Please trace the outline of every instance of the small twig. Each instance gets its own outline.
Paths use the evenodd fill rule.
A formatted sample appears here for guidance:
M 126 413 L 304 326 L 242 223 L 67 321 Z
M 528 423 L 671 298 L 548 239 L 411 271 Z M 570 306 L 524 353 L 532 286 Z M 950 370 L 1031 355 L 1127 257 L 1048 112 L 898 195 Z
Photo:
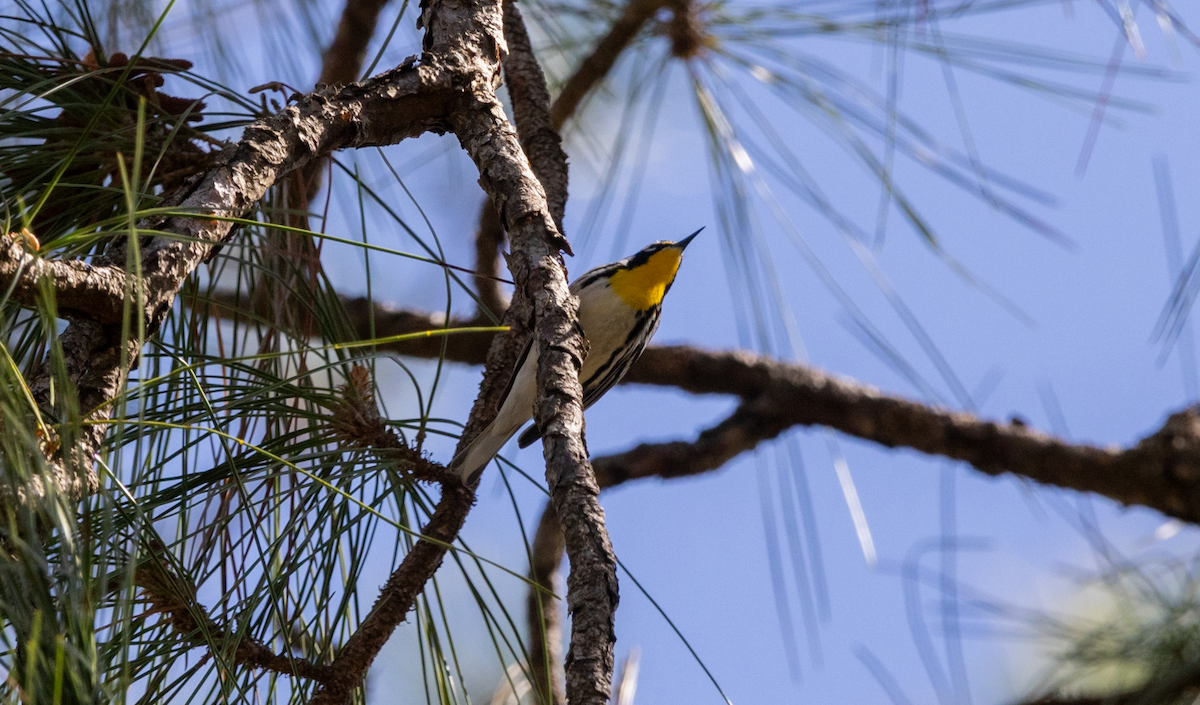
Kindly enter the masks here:
M 214 649 L 223 644 L 235 644 L 232 659 L 233 663 L 252 666 L 282 674 L 298 676 L 320 683 L 332 678 L 332 671 L 330 667 L 292 656 L 276 654 L 259 641 L 251 637 L 234 635 L 213 619 L 195 598 L 194 590 L 184 586 L 178 578 L 161 574 L 158 569 L 139 568 L 135 573 L 135 580 L 155 612 L 163 614 L 169 624 L 180 634 L 198 646 L 202 645 Z

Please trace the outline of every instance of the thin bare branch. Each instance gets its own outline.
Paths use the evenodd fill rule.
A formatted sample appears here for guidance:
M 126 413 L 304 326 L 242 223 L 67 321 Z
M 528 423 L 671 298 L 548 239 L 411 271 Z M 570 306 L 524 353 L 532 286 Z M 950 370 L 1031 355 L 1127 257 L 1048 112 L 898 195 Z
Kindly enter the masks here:
M 595 458 L 593 464 L 601 488 L 609 488 L 628 481 L 650 477 L 669 479 L 700 474 L 719 469 L 728 461 L 763 442 L 774 438 L 788 427 L 780 424 L 773 412 L 773 403 L 759 400 L 742 404 L 732 415 L 714 427 L 702 431 L 695 441 L 680 441 L 656 444 L 643 444 L 623 453 Z
M 533 53 L 531 42 L 515 0 L 505 0 L 504 5 L 505 38 L 510 52 L 501 60 L 513 108 L 514 119 L 523 149 L 546 194 L 551 215 L 560 233 L 568 194 L 568 178 L 567 157 L 561 146 L 561 138 L 549 119 L 549 95 L 541 67 Z M 476 238 L 475 286 L 482 306 L 497 315 L 507 306 L 496 279 L 499 275 L 500 249 L 504 241 L 504 227 L 490 199 L 485 199 L 481 207 Z
M 161 614 L 176 631 L 196 645 L 216 648 L 227 645 L 234 647 L 230 658 L 234 664 L 243 664 L 287 675 L 293 675 L 319 682 L 327 681 L 332 675 L 332 668 L 293 656 L 276 654 L 259 641 L 251 637 L 236 635 L 210 617 L 205 609 L 196 599 L 194 587 L 184 585 L 177 577 L 165 575 L 162 570 L 141 568 L 135 574 L 135 581 L 154 611 Z
M 646 22 L 650 20 L 658 10 L 668 4 L 665 0 L 630 0 L 625 6 L 623 13 L 583 61 L 564 86 L 551 107 L 551 121 L 554 128 L 560 130 L 575 113 L 579 105 L 589 92 L 606 77 L 619 56 L 632 42 Z

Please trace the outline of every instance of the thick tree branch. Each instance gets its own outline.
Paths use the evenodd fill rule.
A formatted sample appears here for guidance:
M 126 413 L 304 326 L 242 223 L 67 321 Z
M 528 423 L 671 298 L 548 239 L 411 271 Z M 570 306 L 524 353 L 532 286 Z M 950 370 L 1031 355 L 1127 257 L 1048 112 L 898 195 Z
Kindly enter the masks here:
M 1170 703 L 1193 702 L 1200 689 L 1200 667 L 1194 664 L 1180 668 L 1179 673 L 1157 678 L 1142 686 L 1131 690 L 1105 695 L 1088 695 L 1070 696 L 1055 694 L 1048 694 L 1033 700 L 1025 701 L 1025 705 L 1146 705 L 1154 703 Z
M 567 157 L 561 146 L 561 139 L 549 118 L 549 95 L 541 67 L 533 53 L 531 42 L 515 0 L 505 0 L 504 5 L 505 38 L 510 51 L 501 61 L 512 104 L 515 124 L 525 153 L 546 194 L 548 206 L 557 228 L 561 233 L 568 191 Z M 476 238 L 475 278 L 476 290 L 483 306 L 494 313 L 500 313 L 506 305 L 497 280 L 499 273 L 499 252 L 504 240 L 504 227 L 490 199 L 485 199 L 481 207 Z
M 515 0 L 504 0 L 505 35 L 510 53 L 503 59 L 503 67 L 521 145 L 546 195 L 549 213 L 561 233 L 568 192 L 568 174 L 567 157 L 561 146 L 561 137 L 551 123 L 549 113 L 550 99 L 542 69 L 535 57 L 525 24 Z M 535 537 L 534 555 L 554 555 L 553 561 L 544 565 L 532 564 L 530 578 L 535 585 L 544 584 L 552 588 L 547 591 L 531 590 L 527 606 L 530 636 L 529 669 L 536 702 L 540 705 L 559 705 L 567 701 L 560 665 L 562 661 L 561 631 L 554 579 L 565 546 L 561 524 L 551 506 L 544 514 Z M 477 260 L 485 263 L 490 259 L 494 269 L 498 250 L 502 242 L 500 222 L 490 202 L 484 204 L 477 243 Z M 487 288 L 499 291 L 492 279 Z
M 451 127 L 479 169 L 481 183 L 499 212 L 514 244 L 510 264 L 518 289 L 517 299 L 528 296 L 529 304 L 514 306 L 509 319 L 533 310 L 540 356 L 537 418 L 546 429 L 547 476 L 562 508 L 573 515 L 567 529 L 569 549 L 583 585 L 572 585 L 577 629 L 568 668 L 573 703 L 604 703 L 607 699 L 612 667 L 612 614 L 616 600 L 615 567 L 595 493 L 587 493 L 589 480 L 594 485 L 582 440 L 581 391 L 577 377 L 585 349 L 557 250 L 567 247 L 548 212 L 545 197 L 494 94 L 499 68 L 497 59 L 506 53 L 500 6 L 437 0 L 423 8 L 422 20 L 426 27 L 426 57 L 441 57 L 455 76 L 463 77 L 466 96 L 448 115 Z M 319 690 L 312 703 L 342 703 L 362 680 L 367 668 L 441 561 L 447 546 L 456 536 L 474 497 L 471 490 L 451 482 L 443 484 L 443 496 L 417 542 L 384 588 L 374 609 L 341 651 L 334 665 L 339 677 Z M 518 348 L 511 333 L 499 337 L 489 355 L 489 369 L 464 442 L 492 415 L 501 381 L 512 368 Z M 605 599 L 600 600 L 586 591 L 597 579 L 602 582 Z
M 523 289 L 533 303 L 535 315 L 535 339 L 539 347 L 538 389 L 535 418 L 544 431 L 543 448 L 552 499 L 563 525 L 571 569 L 568 581 L 568 606 L 573 616 L 571 645 L 566 658 L 566 687 L 570 703 L 603 705 L 608 700 L 613 669 L 614 617 L 617 600 L 615 560 L 604 526 L 604 518 L 583 440 L 582 390 L 577 376 L 587 345 L 576 322 L 577 300 L 570 294 L 557 250 L 566 246 L 549 213 L 545 197 L 494 94 L 476 90 L 477 109 L 454 114 L 454 132 L 479 169 L 482 184 L 504 220 L 512 246 L 509 265 L 519 289 Z
M 36 307 L 42 282 L 47 283 L 54 295 L 54 302 L 60 312 L 67 316 L 88 316 L 103 323 L 116 323 L 121 321 L 125 309 L 126 279 L 124 271 L 108 267 L 97 267 L 79 260 L 48 260 L 28 251 L 27 247 L 37 245 L 22 234 L 12 233 L 0 237 L 0 294 L 11 291 L 11 297 L 23 306 Z

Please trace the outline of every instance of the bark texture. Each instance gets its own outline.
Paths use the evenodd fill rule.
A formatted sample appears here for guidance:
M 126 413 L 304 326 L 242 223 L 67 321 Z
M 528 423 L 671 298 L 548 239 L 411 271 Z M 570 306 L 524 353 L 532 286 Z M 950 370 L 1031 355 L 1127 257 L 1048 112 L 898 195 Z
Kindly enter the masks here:
M 568 607 L 572 614 L 572 641 L 565 661 L 568 702 L 606 704 L 611 686 L 614 635 L 613 624 L 617 596 L 615 562 L 604 525 L 604 518 L 583 440 L 582 389 L 577 376 L 587 349 L 576 318 L 577 301 L 569 292 L 558 250 L 565 244 L 550 215 L 543 192 L 500 105 L 491 90 L 476 93 L 480 109 L 460 112 L 452 127 L 480 171 L 480 181 L 504 221 L 513 248 L 508 262 L 518 286 L 532 303 L 535 316 L 534 336 L 539 349 L 538 388 L 535 419 L 545 431 L 543 444 L 547 479 L 558 514 L 563 522 L 571 570 L 568 580 Z
M 108 267 L 97 267 L 78 260 L 50 260 L 40 257 L 29 240 L 21 234 L 11 233 L 0 239 L 0 291 L 10 291 L 12 299 L 27 307 L 37 307 L 42 285 L 48 286 L 55 294 L 54 303 L 61 315 L 73 317 L 82 316 L 90 317 L 102 323 L 116 323 L 121 321 L 125 311 L 125 299 L 128 282 L 124 270 Z

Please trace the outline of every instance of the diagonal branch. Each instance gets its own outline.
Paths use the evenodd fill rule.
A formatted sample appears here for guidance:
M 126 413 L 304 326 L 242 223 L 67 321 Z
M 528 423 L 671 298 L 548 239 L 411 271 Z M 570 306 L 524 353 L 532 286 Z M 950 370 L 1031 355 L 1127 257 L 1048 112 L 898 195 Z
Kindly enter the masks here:
M 534 55 L 526 27 L 515 0 L 504 0 L 504 34 L 510 52 L 501 60 L 513 109 L 514 119 L 523 149 L 546 195 L 549 211 L 558 229 L 562 233 L 567 194 L 568 176 L 567 157 L 561 146 L 561 138 L 549 118 L 550 99 L 542 69 Z M 486 198 L 480 210 L 478 231 L 476 235 L 475 284 L 482 306 L 498 314 L 506 305 L 497 280 L 499 273 L 499 252 L 504 240 L 504 226 L 490 200 Z
M 448 74 L 434 66 L 413 67 L 408 64 L 365 83 L 309 94 L 279 113 L 246 127 L 242 140 L 221 153 L 217 166 L 171 197 L 181 213 L 153 226 L 164 235 L 154 237 L 140 249 L 142 279 L 137 283 L 145 309 L 133 312 L 147 334 L 153 334 L 167 315 L 184 280 L 232 230 L 229 220 L 204 216 L 240 217 L 275 183 L 287 173 L 334 149 L 392 143 L 428 131 L 445 132 L 443 115 L 455 92 Z M 75 498 L 96 485 L 90 461 L 104 435 L 111 408 L 109 403 L 124 388 L 126 371 L 135 365 L 143 340 L 121 338 L 121 326 L 88 318 L 73 322 L 60 336 L 68 381 L 74 385 L 79 408 L 91 418 L 78 445 L 65 453 L 69 465 L 64 474 L 87 477 L 84 482 L 64 485 L 67 496 Z M 39 402 L 52 409 L 51 366 L 48 361 L 30 386 Z M 109 265 L 126 261 L 123 251 L 113 251 L 105 259 Z M 144 222 L 137 227 L 149 230 L 152 223 Z M 131 326 L 135 336 L 140 326 Z
M 258 640 L 250 637 L 234 635 L 213 619 L 196 599 L 195 592 L 190 586 L 183 586 L 177 577 L 165 574 L 161 569 L 139 568 L 135 574 L 135 581 L 155 612 L 163 614 L 166 620 L 178 633 L 197 645 L 205 645 L 213 648 L 222 644 L 236 644 L 232 656 L 232 663 L 248 665 L 286 675 L 294 675 L 322 683 L 333 675 L 330 667 L 292 656 L 276 654 Z
M 576 112 L 583 99 L 606 77 L 619 56 L 630 45 L 642 28 L 655 14 L 659 9 L 669 4 L 666 0 L 629 0 L 623 12 L 571 76 L 552 105 L 551 112 L 552 125 L 560 130 Z
M 587 348 L 576 319 L 577 300 L 570 294 L 558 252 L 567 245 L 551 219 L 543 191 L 493 93 L 476 91 L 478 109 L 454 114 L 454 132 L 479 169 L 481 183 L 504 220 L 512 245 L 509 265 L 518 288 L 533 302 L 539 358 L 535 418 L 544 432 L 543 450 L 551 496 L 564 528 L 565 542 L 572 566 L 568 581 L 568 605 L 572 615 L 572 640 L 566 659 L 566 688 L 570 703 L 603 705 L 608 700 L 613 669 L 614 615 L 617 602 L 616 566 L 598 499 L 599 490 L 591 470 L 583 440 L 582 390 L 577 375 Z
M 533 53 L 532 45 L 516 0 L 504 0 L 504 24 L 509 53 L 502 62 L 521 145 L 537 178 L 545 192 L 549 212 L 560 232 L 568 195 L 568 177 L 567 156 L 561 145 L 562 140 L 550 117 L 550 99 L 542 69 Z

